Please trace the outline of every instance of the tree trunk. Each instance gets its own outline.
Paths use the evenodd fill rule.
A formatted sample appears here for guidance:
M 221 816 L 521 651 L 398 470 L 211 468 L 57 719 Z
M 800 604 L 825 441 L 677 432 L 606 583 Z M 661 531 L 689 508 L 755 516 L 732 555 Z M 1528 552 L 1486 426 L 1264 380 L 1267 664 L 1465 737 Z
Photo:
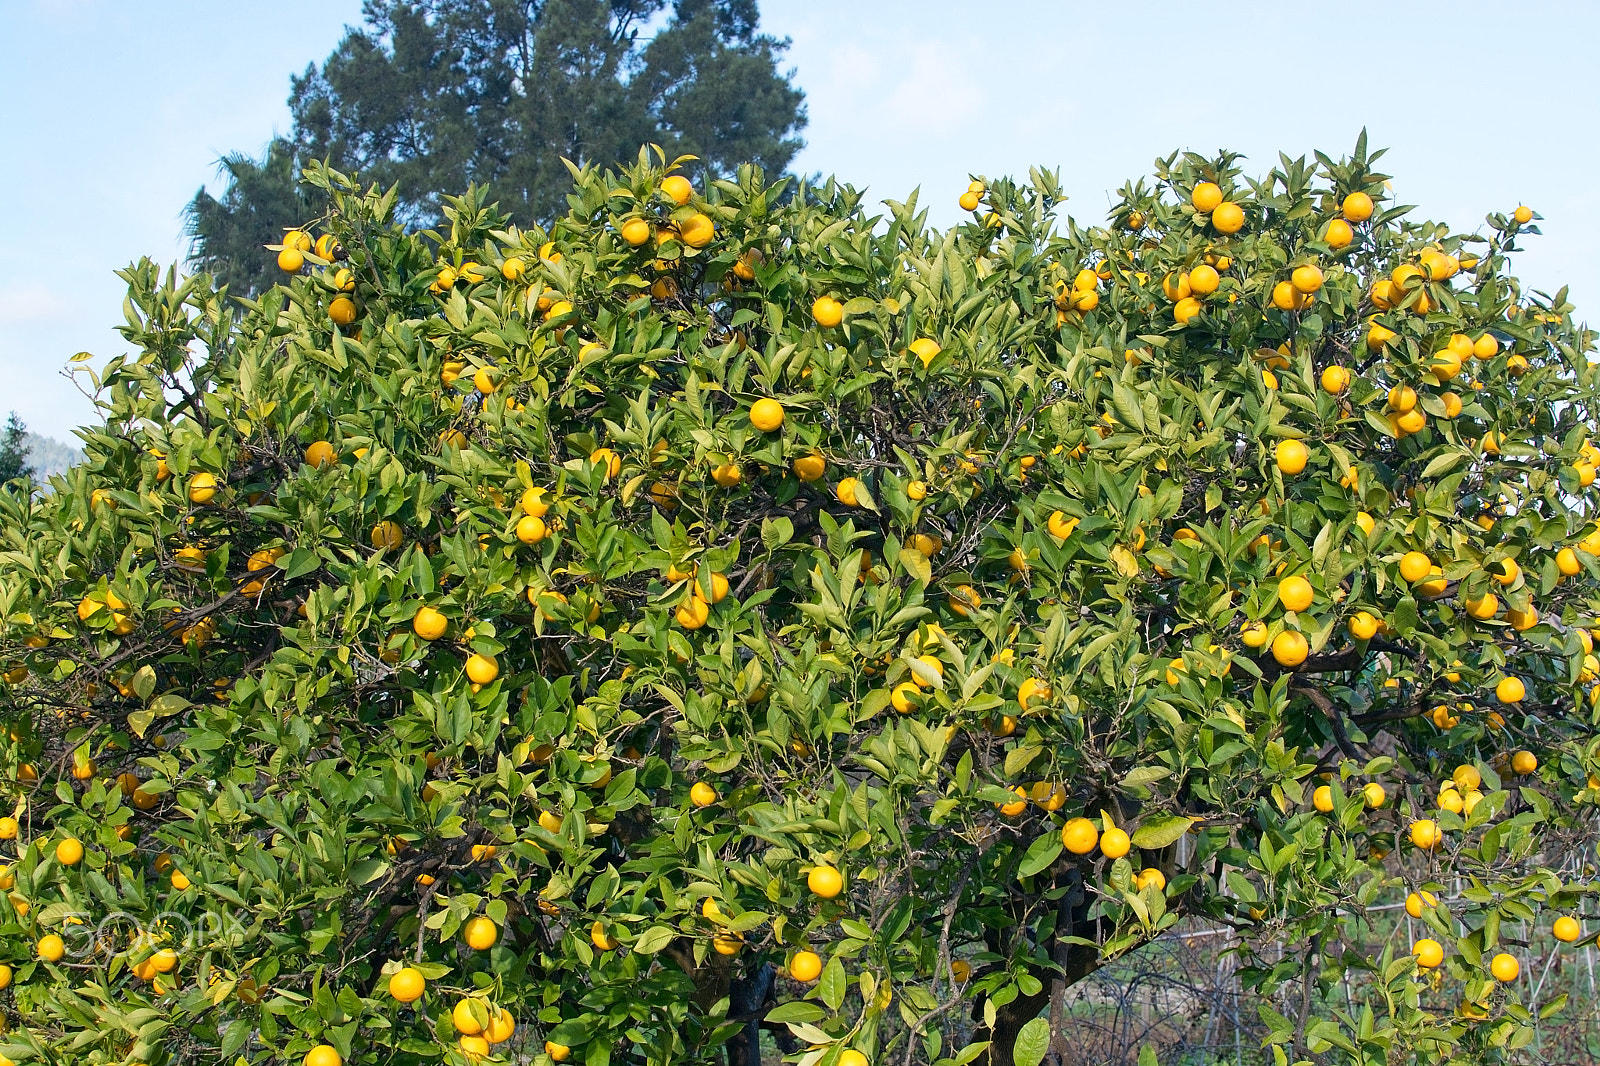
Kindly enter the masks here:
M 728 1066 L 761 1066 L 760 1033 L 760 1018 L 767 1000 L 772 992 L 775 979 L 775 968 L 769 963 L 764 963 L 753 971 L 734 978 L 729 987 L 729 1013 L 736 1017 L 749 1017 L 741 1032 L 726 1044 Z
M 1083 888 L 1081 872 L 1074 867 L 1063 872 L 1063 881 L 1071 887 L 1061 898 L 1056 928 L 1050 939 L 1051 955 L 1061 972 L 1058 977 L 1050 974 L 1039 975 L 1044 986 L 1034 996 L 1020 996 L 997 1011 L 995 1025 L 987 1035 L 991 1042 L 987 1062 L 988 1066 L 1013 1066 L 1015 1043 L 1023 1025 L 1037 1016 L 1051 1002 L 1051 990 L 1056 983 L 1068 988 L 1094 972 L 1100 966 L 1100 954 L 1096 947 L 1061 942 L 1061 936 L 1074 936 L 1094 940 L 1100 922 L 1088 920 L 1088 898 Z

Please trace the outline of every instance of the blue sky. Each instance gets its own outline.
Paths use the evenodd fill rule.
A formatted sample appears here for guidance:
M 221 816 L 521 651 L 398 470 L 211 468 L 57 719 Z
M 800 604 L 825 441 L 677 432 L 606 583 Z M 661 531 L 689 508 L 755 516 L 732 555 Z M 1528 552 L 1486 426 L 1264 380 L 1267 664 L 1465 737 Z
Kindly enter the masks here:
M 1600 294 L 1600 271 L 1592 245 L 1600 229 L 1600 199 L 1590 190 L 1600 161 L 1600 68 L 1589 52 L 1600 37 L 1600 4 L 1555 2 L 1349 5 L 1004 2 L 763 0 L 763 25 L 794 42 L 788 58 L 809 98 L 810 124 L 798 169 L 830 173 L 897 200 L 919 185 L 938 225 L 951 223 L 968 173 L 1025 175 L 1030 164 L 1059 168 L 1075 217 L 1100 220 L 1116 186 L 1175 148 L 1242 150 L 1249 173 L 1268 169 L 1278 153 L 1346 152 L 1365 125 L 1402 200 L 1463 230 L 1476 229 L 1486 213 L 1527 202 L 1545 216 L 1544 230 L 1516 266 L 1526 283 L 1549 291 L 1568 283 L 1582 314 Z M 181 208 L 203 183 L 216 187 L 216 159 L 230 149 L 258 152 L 275 130 L 287 129 L 288 77 L 325 57 L 360 14 L 360 0 L 160 0 L 0 0 L 12 47 L 0 72 L 0 197 L 14 206 L 0 232 L 0 373 L 14 383 L 0 410 L 14 408 L 34 429 L 61 438 L 92 415 L 91 405 L 58 372 L 77 350 L 94 352 L 97 364 L 127 348 L 113 328 L 121 318 L 122 285 L 112 272 L 144 254 L 168 263 L 184 255 Z

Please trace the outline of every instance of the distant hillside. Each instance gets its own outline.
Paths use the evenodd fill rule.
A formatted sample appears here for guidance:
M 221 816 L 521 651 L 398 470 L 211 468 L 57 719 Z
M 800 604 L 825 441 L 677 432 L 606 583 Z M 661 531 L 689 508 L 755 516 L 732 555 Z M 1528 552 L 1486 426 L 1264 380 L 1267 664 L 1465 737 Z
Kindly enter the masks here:
M 74 445 L 61 442 L 54 439 L 30 432 L 26 435 L 29 447 L 29 464 L 33 467 L 36 478 L 42 481 L 53 474 L 63 472 L 83 459 L 81 451 Z

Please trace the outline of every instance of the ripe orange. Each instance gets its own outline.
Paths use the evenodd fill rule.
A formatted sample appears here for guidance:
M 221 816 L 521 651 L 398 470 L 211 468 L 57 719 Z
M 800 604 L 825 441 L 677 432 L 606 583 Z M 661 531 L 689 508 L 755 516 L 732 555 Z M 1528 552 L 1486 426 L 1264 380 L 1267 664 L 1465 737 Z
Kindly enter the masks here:
M 304 255 L 297 248 L 286 247 L 277 254 L 277 266 L 286 273 L 298 273 L 304 265 Z
M 696 782 L 691 787 L 689 794 L 691 802 L 697 807 L 707 807 L 715 804 L 719 798 L 716 789 L 704 782 Z
M 1019 687 L 1017 698 L 1019 704 L 1023 711 L 1027 712 L 1030 702 L 1036 699 L 1047 700 L 1051 698 L 1052 690 L 1048 683 L 1031 677 L 1024 680 Z
M 700 213 L 695 213 L 681 223 L 680 234 L 682 242 L 690 248 L 703 248 L 715 238 L 715 226 L 710 218 Z
M 791 466 L 795 474 L 802 482 L 814 482 L 821 479 L 825 475 L 826 469 L 826 461 L 821 455 L 814 454 L 796 458 Z
M 1147 868 L 1135 875 L 1134 884 L 1136 891 L 1142 891 L 1147 887 L 1153 887 L 1158 891 L 1164 891 L 1166 884 L 1166 879 L 1164 875 L 1159 869 Z
M 1480 360 L 1486 360 L 1494 358 L 1499 352 L 1499 340 L 1491 334 L 1485 334 L 1473 341 L 1473 355 Z
M 1223 201 L 1223 192 L 1217 184 L 1209 181 L 1203 181 L 1196 185 L 1191 195 L 1191 202 L 1196 211 L 1204 214 L 1208 214 L 1215 210 Z
M 1092 852 L 1099 843 L 1099 832 L 1088 818 L 1076 817 L 1067 821 L 1061 832 L 1062 843 L 1066 850 L 1074 854 L 1083 855 Z
M 648 242 L 651 236 L 651 228 L 648 222 L 641 218 L 633 218 L 624 223 L 620 232 L 624 241 L 631 246 L 637 248 Z
M 1188 285 L 1191 293 L 1197 296 L 1207 296 L 1216 292 L 1220 284 L 1220 275 L 1214 267 L 1202 264 L 1191 270 L 1188 276 Z
M 1302 294 L 1309 295 L 1320 290 L 1324 282 L 1324 277 L 1322 271 L 1314 265 L 1306 264 L 1295 268 L 1291 276 L 1291 282 L 1295 290 Z
M 1513 704 L 1521 701 L 1526 695 L 1525 685 L 1518 677 L 1508 676 L 1501 679 L 1496 685 L 1495 694 L 1500 703 Z
M 684 177 L 680 175 L 670 175 L 662 181 L 660 188 L 676 205 L 683 206 L 688 202 L 693 193 L 693 188 L 690 182 Z
M 1399 571 L 1402 578 L 1412 584 L 1422 581 L 1428 577 L 1433 565 L 1431 560 L 1426 554 L 1419 551 L 1410 551 L 1403 556 L 1399 564 Z
M 499 1006 L 491 1006 L 489 1016 L 489 1023 L 483 1034 L 484 1038 L 491 1044 L 503 1043 L 510 1039 L 515 1032 L 516 1024 L 510 1012 Z
M 1518 960 L 1508 953 L 1502 953 L 1495 955 L 1490 964 L 1490 972 L 1496 980 L 1505 983 L 1513 981 L 1517 978 L 1520 972 L 1520 966 Z
M 1241 628 L 1241 640 L 1247 647 L 1259 648 L 1265 645 L 1267 640 L 1268 628 L 1264 622 L 1246 622 Z
M 1323 813 L 1330 813 L 1334 808 L 1331 786 L 1327 785 L 1321 785 L 1314 790 L 1313 799 L 1313 805 L 1316 810 Z
M 961 208 L 968 211 L 973 211 L 978 208 L 981 199 L 979 194 L 971 191 L 968 191 L 961 194 L 958 198 L 958 202 Z
M 36 945 L 36 952 L 38 957 L 45 962 L 52 963 L 58 962 L 65 955 L 65 947 L 64 942 L 60 936 L 55 934 L 46 934 L 39 939 Z
M 696 630 L 704 626 L 709 619 L 710 605 L 695 592 L 675 610 L 675 617 L 678 623 L 685 629 Z
M 833 899 L 839 895 L 843 886 L 843 879 L 839 870 L 829 865 L 815 866 L 807 875 L 807 888 L 815 895 L 823 899 Z
M 1185 297 L 1177 302 L 1174 308 L 1174 318 L 1179 325 L 1187 325 L 1203 312 L 1203 305 L 1196 299 L 1192 297 Z
M 812 310 L 813 317 L 819 326 L 826 328 L 832 328 L 837 326 L 842 322 L 843 314 L 843 305 L 838 301 L 828 296 L 821 296 L 813 303 Z
M 1442 839 L 1443 834 L 1436 822 L 1430 819 L 1420 819 L 1413 822 L 1410 827 L 1409 834 L 1411 840 L 1414 845 L 1424 850 L 1430 850 L 1438 846 Z
M 1444 956 L 1443 948 L 1438 942 L 1430 938 L 1425 938 L 1415 942 L 1413 946 L 1413 953 L 1417 961 L 1418 966 L 1425 969 L 1433 969 L 1442 964 Z
M 754 427 L 763 432 L 771 432 L 778 429 L 784 423 L 785 413 L 782 403 L 770 398 L 762 398 L 753 404 L 749 413 L 749 420 Z
M 1307 464 L 1309 452 L 1305 444 L 1299 440 L 1287 439 L 1279 442 L 1275 449 L 1275 461 L 1278 468 L 1284 475 L 1293 476 L 1303 472 Z
M 972 585 L 962 584 L 954 588 L 947 599 L 950 608 L 956 613 L 963 616 L 967 616 L 971 610 L 976 609 L 982 605 L 982 597 Z
M 58 843 L 55 850 L 55 855 L 57 862 L 64 866 L 75 866 L 81 861 L 84 855 L 84 848 L 81 841 L 73 837 L 66 837 Z
M 1101 835 L 1099 844 L 1102 854 L 1111 859 L 1116 859 L 1127 855 L 1131 847 L 1131 839 L 1125 831 L 1115 826 L 1104 831 Z
M 1076 517 L 1070 517 L 1060 511 L 1054 511 L 1047 521 L 1047 530 L 1051 536 L 1059 540 L 1064 540 L 1070 536 L 1081 520 Z
M 432 607 L 423 606 L 415 613 L 412 624 L 414 632 L 423 639 L 431 641 L 438 639 L 444 635 L 448 627 L 448 619 L 443 613 Z
M 1582 936 L 1581 924 L 1574 918 L 1568 915 L 1563 915 L 1555 920 L 1552 931 L 1557 940 L 1567 943 L 1574 942 Z
M 1519 224 L 1527 224 L 1533 219 L 1533 213 L 1531 209 L 1524 205 L 1520 205 L 1513 211 L 1513 218 Z
M 1314 591 L 1309 581 L 1302 576 L 1293 576 L 1280 582 L 1277 592 L 1278 599 L 1286 611 L 1301 612 L 1310 607 L 1314 597 Z
M 1524 750 L 1519 750 L 1512 756 L 1511 765 L 1513 772 L 1519 775 L 1527 775 L 1535 772 L 1539 765 L 1537 757 L 1531 752 Z
M 804 983 L 808 983 L 814 980 L 820 975 L 822 964 L 819 956 L 808 950 L 803 950 L 795 953 L 789 961 L 787 968 L 791 978 Z
M 486 916 L 478 916 L 469 920 L 464 927 L 464 937 L 468 945 L 475 950 L 487 950 L 495 944 L 498 938 L 498 929 L 494 922 Z
M 543 541 L 548 534 L 548 527 L 542 518 L 531 515 L 526 515 L 517 522 L 515 529 L 515 534 L 520 542 L 529 545 L 533 545 Z
M 346 296 L 341 295 L 335 298 L 329 305 L 329 316 L 331 321 L 338 326 L 347 326 L 354 322 L 357 315 L 357 309 L 353 301 Z
M 1321 376 L 1321 386 L 1324 391 L 1335 396 L 1342 394 L 1348 389 L 1351 378 L 1349 370 L 1343 366 L 1333 365 L 1324 369 Z
M 570 1057 L 571 1051 L 569 1047 L 555 1042 L 547 1040 L 544 1046 L 546 1052 L 554 1062 L 566 1062 Z
M 473 684 L 484 685 L 491 683 L 498 677 L 499 671 L 498 664 L 493 656 L 478 653 L 474 653 L 466 659 L 465 670 L 468 677 Z
M 403 967 L 391 975 L 388 987 L 391 996 L 399 1002 L 408 1004 L 413 1002 L 423 995 L 426 985 L 425 977 L 413 967 Z
M 303 1061 L 303 1066 L 342 1066 L 343 1060 L 338 1051 L 330 1045 L 324 1044 L 315 1047 L 308 1051 Z
M 1366 192 L 1356 191 L 1347 195 L 1342 204 L 1342 214 L 1344 219 L 1353 222 L 1364 222 L 1371 218 L 1374 212 L 1374 203 L 1372 199 Z
M 1383 807 L 1387 799 L 1387 792 L 1380 783 L 1370 782 L 1363 787 L 1363 797 L 1367 806 L 1373 809 L 1377 809 Z
M 1438 899 L 1433 893 L 1426 891 L 1409 893 L 1405 901 L 1405 910 L 1414 919 L 1421 919 L 1424 908 L 1438 906 Z
M 1272 643 L 1272 653 L 1275 660 L 1282 666 L 1292 668 L 1304 662 L 1309 652 L 1309 645 L 1304 635 L 1291 629 L 1279 633 Z
M 1239 232 L 1245 223 L 1245 215 L 1243 209 L 1237 204 L 1230 201 L 1224 201 L 1215 208 L 1211 215 L 1211 221 L 1213 226 L 1219 233 L 1232 234 Z
M 370 542 L 375 549 L 382 550 L 392 550 L 400 548 L 404 542 L 404 536 L 402 528 L 395 521 L 385 520 L 376 524 L 371 531 L 369 537 Z
M 1348 620 L 1347 627 L 1349 632 L 1354 639 L 1363 641 L 1372 639 L 1378 632 L 1380 625 L 1379 619 L 1368 611 L 1359 611 Z
M 187 493 L 190 502 L 199 505 L 203 505 L 210 502 L 216 494 L 218 487 L 218 482 L 214 475 L 208 472 L 201 472 L 194 475 L 188 484 Z
M 589 457 L 590 463 L 600 467 L 605 471 L 604 476 L 608 479 L 616 477 L 621 467 L 621 457 L 610 448 L 602 447 L 594 450 Z
M 1348 222 L 1343 219 L 1333 219 L 1328 223 L 1322 239 L 1333 249 L 1340 250 L 1351 244 L 1353 240 L 1353 232 Z

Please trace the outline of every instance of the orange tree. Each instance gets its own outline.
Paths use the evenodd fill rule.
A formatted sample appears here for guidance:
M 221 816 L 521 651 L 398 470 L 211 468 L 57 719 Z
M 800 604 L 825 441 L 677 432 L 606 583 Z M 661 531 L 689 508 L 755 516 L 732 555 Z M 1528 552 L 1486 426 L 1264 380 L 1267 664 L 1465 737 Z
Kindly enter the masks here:
M 1072 1037 L 1062 990 L 1191 915 L 1235 927 L 1277 1061 L 1512 1061 L 1559 1002 L 1536 996 L 1529 929 L 1578 940 L 1591 892 L 1572 859 L 1594 841 L 1596 557 L 1593 339 L 1564 299 L 1524 292 L 1506 262 L 1535 219 L 1524 207 L 1462 235 L 1391 204 L 1362 142 L 1349 160 L 1290 161 L 1247 181 L 1232 157 L 1173 156 L 1123 192 L 1107 227 L 1058 220 L 1055 178 L 972 183 L 962 225 L 930 232 L 913 199 L 870 217 L 850 186 L 768 187 L 757 170 L 696 190 L 648 151 L 622 173 L 575 170 L 570 213 L 545 230 L 512 228 L 476 191 L 451 201 L 449 231 L 409 234 L 393 220 L 394 195 L 312 167 L 332 208 L 274 248 L 284 281 L 253 303 L 141 263 L 125 271 L 128 354 L 91 373 L 105 422 L 83 431 L 87 460 L 38 496 L 5 495 L 0 591 L 7 861 L 0 954 L 17 1021 L 0 1048 L 9 1059 L 62 1063 L 757 1062 L 762 1028 L 801 1064 L 1040 1062 Z M 1408 897 L 1412 931 L 1365 950 L 1368 907 Z

